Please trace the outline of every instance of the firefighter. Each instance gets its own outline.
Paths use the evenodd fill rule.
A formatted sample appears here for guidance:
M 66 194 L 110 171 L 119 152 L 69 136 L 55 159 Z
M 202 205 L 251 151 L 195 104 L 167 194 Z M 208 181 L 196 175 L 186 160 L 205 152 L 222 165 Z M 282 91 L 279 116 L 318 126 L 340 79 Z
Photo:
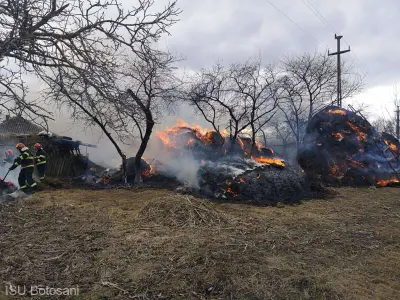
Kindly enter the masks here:
M 35 157 L 34 157 L 38 172 L 40 181 L 45 179 L 46 161 L 46 154 L 41 145 L 42 144 L 36 143 L 34 146 L 36 153 Z
M 6 163 L 13 164 L 14 158 L 14 154 L 12 150 L 10 149 L 9 149 L 5 151 L 5 157 L 2 162 L 2 166 L 5 166 Z
M 29 189 L 33 192 L 37 190 L 37 183 L 33 180 L 34 162 L 34 158 L 28 148 L 23 143 L 18 143 L 16 146 L 20 153 L 21 156 L 15 157 L 13 165 L 8 169 L 13 170 L 20 165 L 21 169 L 19 174 L 18 181 L 21 190 L 26 193 Z

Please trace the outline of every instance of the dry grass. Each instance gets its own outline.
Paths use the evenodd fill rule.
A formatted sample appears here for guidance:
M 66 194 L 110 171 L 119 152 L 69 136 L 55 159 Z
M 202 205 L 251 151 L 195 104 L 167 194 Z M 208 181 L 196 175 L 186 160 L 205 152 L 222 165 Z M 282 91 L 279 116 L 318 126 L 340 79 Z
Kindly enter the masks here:
M 364 189 L 344 188 L 336 190 L 339 194 L 330 200 L 313 200 L 295 206 L 273 207 L 260 207 L 237 204 L 216 204 L 163 190 L 144 190 L 134 191 L 120 190 L 90 191 L 80 190 L 44 191 L 36 194 L 32 199 L 0 207 L 0 276 L 2 283 L 0 299 L 6 299 L 3 286 L 8 282 L 16 284 L 41 284 L 54 287 L 79 286 L 81 295 L 77 299 L 400 299 L 400 226 L 400 189 Z
M 230 218 L 226 215 L 216 210 L 214 205 L 206 201 L 187 196 L 178 196 L 175 194 L 170 194 L 163 197 L 157 198 L 149 203 L 142 209 L 138 212 L 138 224 L 145 226 L 153 225 L 162 226 L 168 226 L 184 228 L 209 227 L 218 228 L 222 225 L 230 224 L 228 222 L 233 222 L 233 218 Z

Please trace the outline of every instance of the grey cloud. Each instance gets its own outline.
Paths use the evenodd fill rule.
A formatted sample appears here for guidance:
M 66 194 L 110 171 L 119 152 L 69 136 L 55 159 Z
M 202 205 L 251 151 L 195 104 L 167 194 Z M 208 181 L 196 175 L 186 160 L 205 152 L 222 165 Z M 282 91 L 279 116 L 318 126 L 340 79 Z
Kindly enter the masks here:
M 310 37 L 285 17 L 266 1 L 262 0 L 243 1 L 237 0 L 202 1 L 182 0 L 177 3 L 183 10 L 181 21 L 171 29 L 172 36 L 165 39 L 166 45 L 175 52 L 181 53 L 188 59 L 180 65 L 193 69 L 210 66 L 214 62 L 221 59 L 227 63 L 243 60 L 261 53 L 265 62 L 269 62 L 280 59 L 284 55 L 292 55 L 316 50 L 323 51 L 328 50 L 336 51 L 336 42 L 333 37 L 333 30 L 324 25 L 304 4 L 302 0 L 269 0 L 273 3 L 317 40 L 318 44 Z M 400 12 L 400 2 L 393 0 L 352 0 L 322 1 L 310 0 L 331 26 L 344 36 L 343 47 L 347 47 L 347 43 L 351 44 L 352 52 L 343 57 L 349 61 L 355 61 L 358 69 L 363 73 L 368 73 L 368 82 L 371 86 L 383 84 L 391 84 L 399 78 L 398 71 L 400 67 L 400 63 L 397 58 L 400 51 L 398 16 Z

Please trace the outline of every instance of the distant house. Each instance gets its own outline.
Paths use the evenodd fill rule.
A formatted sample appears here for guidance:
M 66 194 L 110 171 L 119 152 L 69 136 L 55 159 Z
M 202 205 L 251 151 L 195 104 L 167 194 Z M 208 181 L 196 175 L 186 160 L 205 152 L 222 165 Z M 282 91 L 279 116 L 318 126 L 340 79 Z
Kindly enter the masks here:
M 43 130 L 43 128 L 27 120 L 20 116 L 11 117 L 7 115 L 5 120 L 1 123 L 0 124 L 0 134 L 23 135 L 36 134 Z

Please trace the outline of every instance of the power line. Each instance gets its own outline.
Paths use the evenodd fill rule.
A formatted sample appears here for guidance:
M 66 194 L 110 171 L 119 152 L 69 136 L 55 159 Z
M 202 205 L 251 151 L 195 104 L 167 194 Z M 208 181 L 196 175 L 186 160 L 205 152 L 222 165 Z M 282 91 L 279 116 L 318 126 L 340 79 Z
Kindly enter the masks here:
M 314 40 L 317 44 L 318 45 L 320 44 L 319 41 L 310 34 L 302 27 L 298 24 L 286 14 L 274 4 L 269 0 L 267 0 L 270 5 L 272 6 L 279 12 L 284 16 L 291 22 L 295 25 L 307 35 Z
M 317 8 L 310 0 L 301 0 L 314 15 L 329 29 L 335 34 L 338 34 L 337 30 L 332 26 Z M 351 54 L 361 65 L 361 62 L 357 56 L 354 52 L 351 52 Z M 347 46 L 350 46 L 344 38 L 343 41 Z
M 315 15 L 330 29 L 334 32 L 332 33 L 337 33 L 337 30 L 332 26 L 331 25 L 326 19 L 312 3 L 308 0 L 302 0 L 302 1 L 314 14 Z

